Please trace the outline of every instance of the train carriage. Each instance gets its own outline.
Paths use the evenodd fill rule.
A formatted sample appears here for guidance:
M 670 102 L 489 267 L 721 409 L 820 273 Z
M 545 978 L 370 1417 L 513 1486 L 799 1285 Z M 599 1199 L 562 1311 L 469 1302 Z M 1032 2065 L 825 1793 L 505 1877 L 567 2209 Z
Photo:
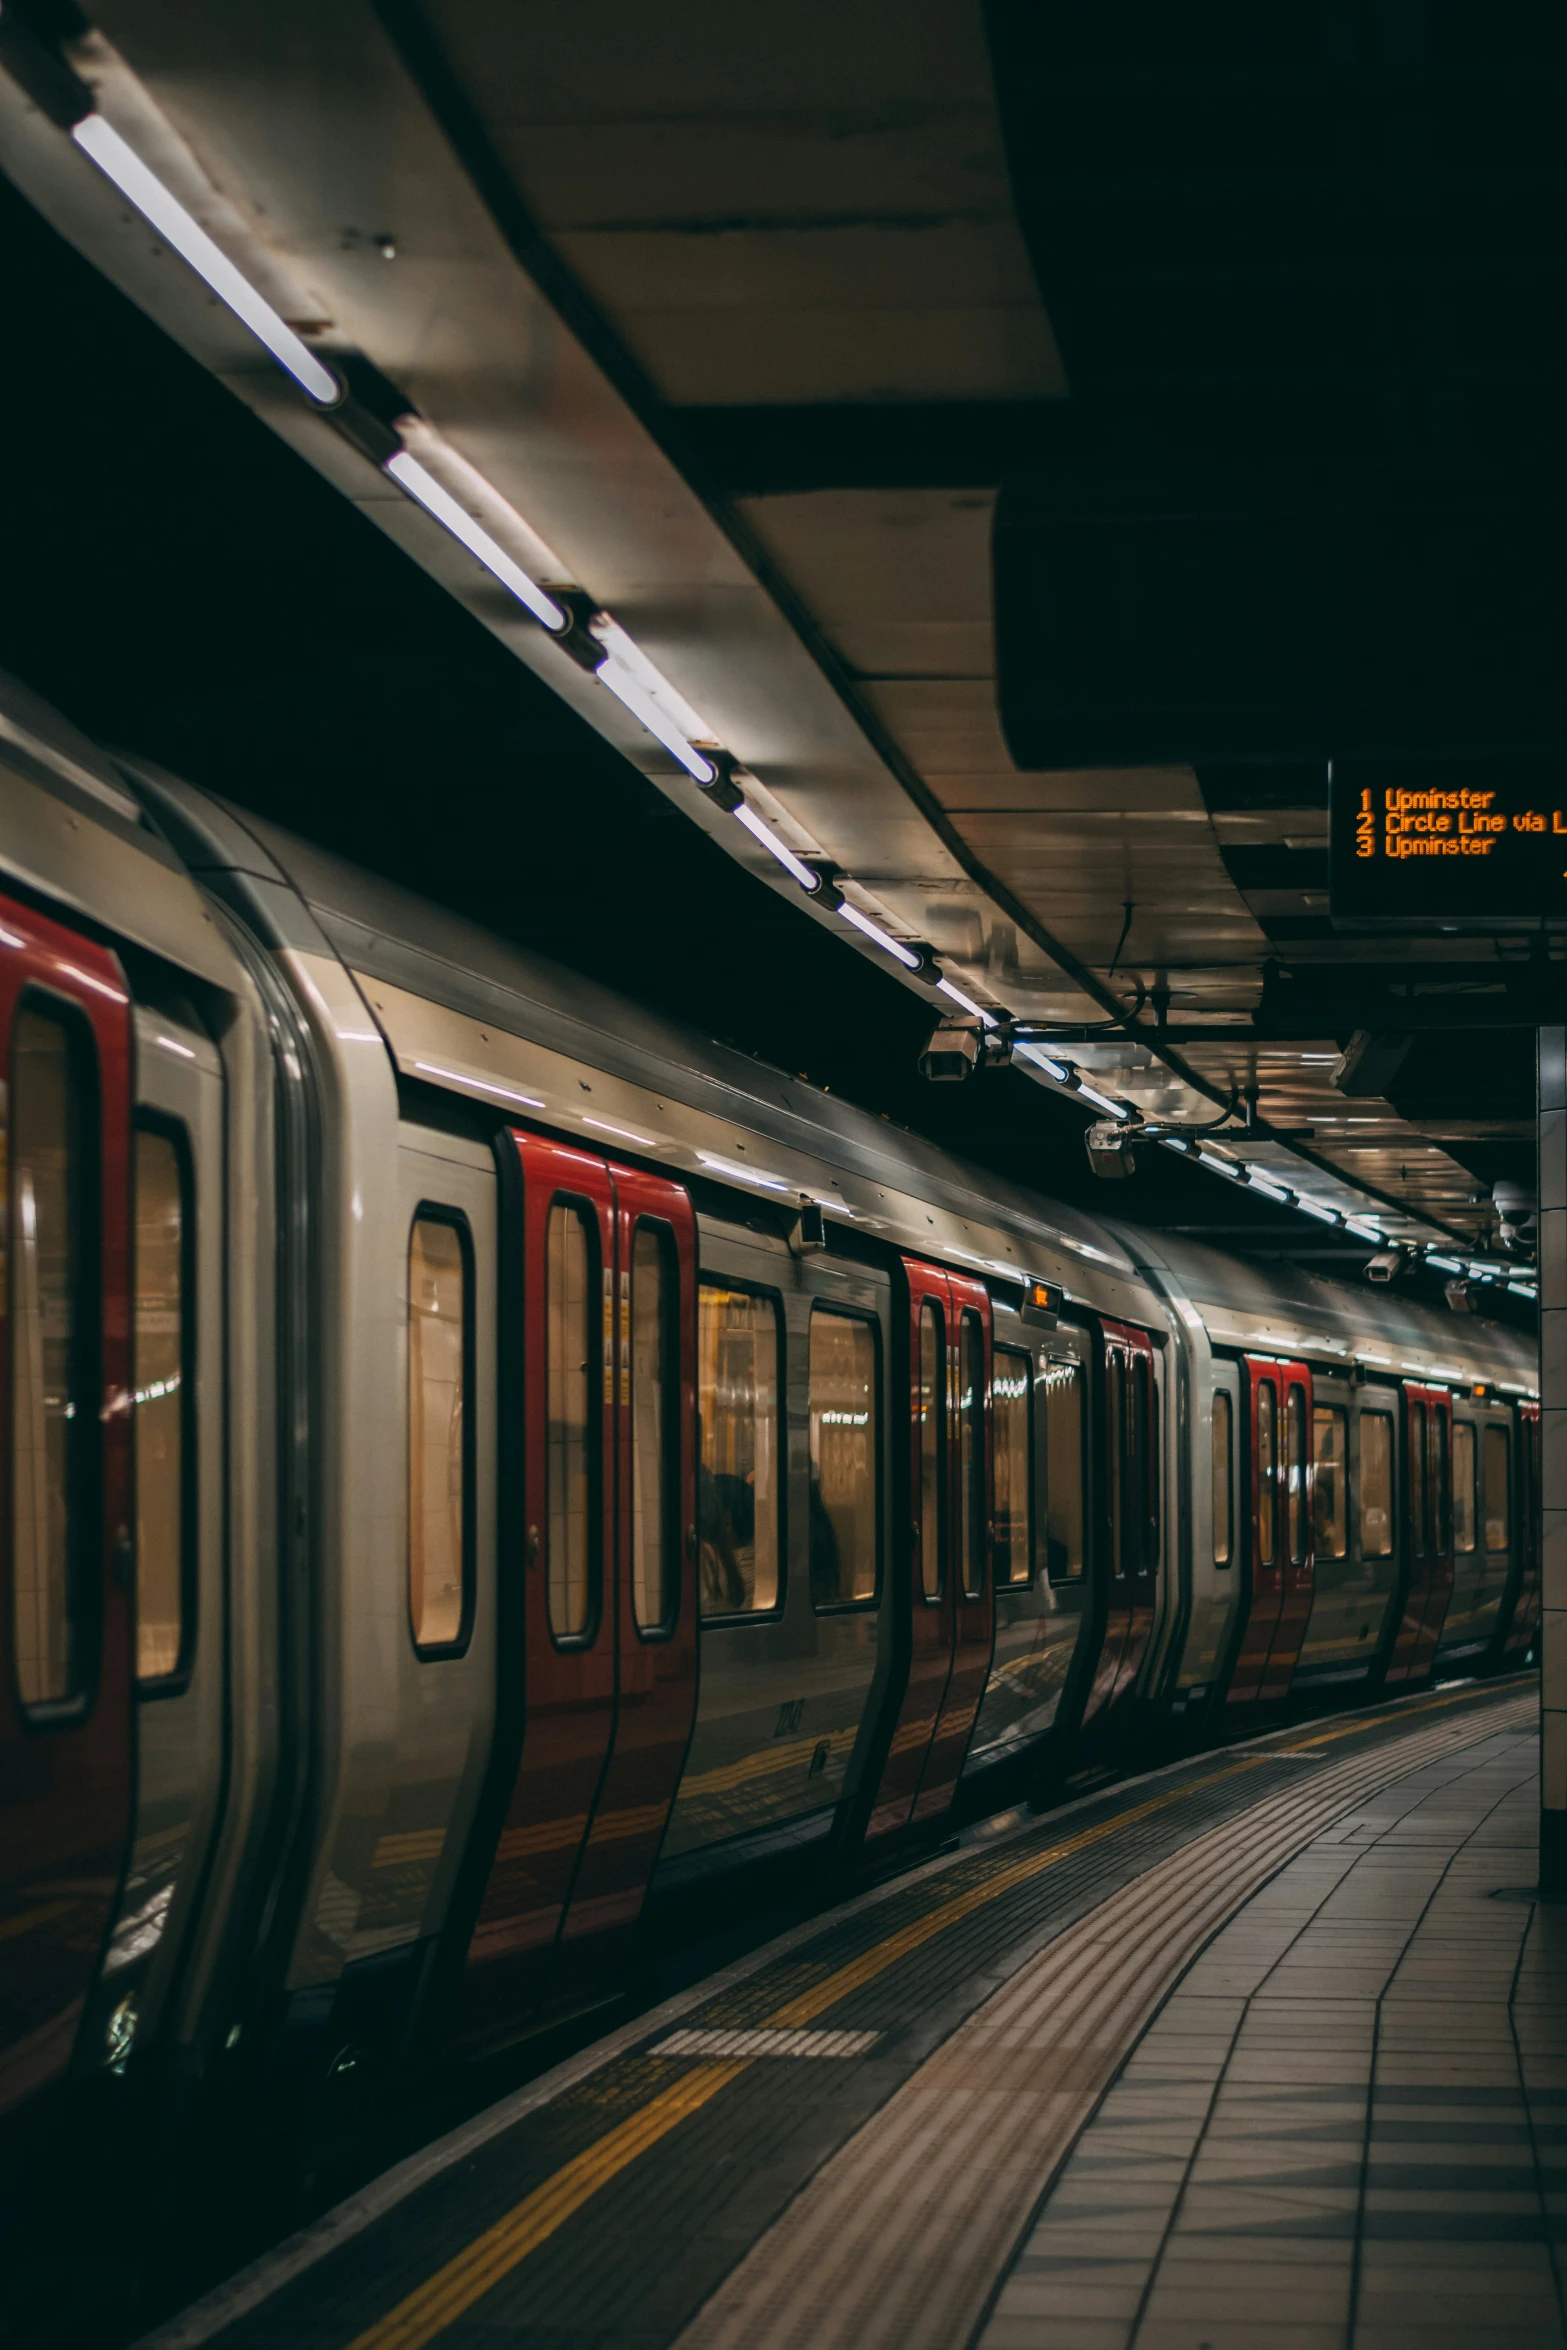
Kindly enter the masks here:
M 1095 1219 L 974 1171 L 849 1106 L 689 1033 L 133 761 L 112 761 L 16 688 L 0 705 L 0 1033 L 7 1142 L 0 1849 L 0 2104 L 20 2112 L 67 2080 L 256 2081 L 303 2094 L 352 2048 L 394 2063 L 431 2048 L 485 2049 L 626 1984 L 657 1935 L 704 1930 L 758 1882 L 818 1893 L 918 1855 L 962 1817 L 1189 1739 L 1261 1725 L 1303 1689 L 1388 1690 L 1521 1661 L 1539 1608 L 1533 1351 L 1509 1333 Z

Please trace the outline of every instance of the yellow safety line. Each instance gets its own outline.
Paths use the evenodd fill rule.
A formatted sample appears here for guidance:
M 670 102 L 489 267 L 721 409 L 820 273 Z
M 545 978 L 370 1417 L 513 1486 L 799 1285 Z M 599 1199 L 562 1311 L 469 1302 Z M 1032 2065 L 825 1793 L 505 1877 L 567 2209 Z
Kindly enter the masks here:
M 703 2065 L 683 2077 L 564 2166 L 349 2345 L 349 2350 L 417 2350 L 447 2328 L 618 2174 L 748 2067 L 744 2061 Z
M 1418 1713 L 1446 1708 L 1484 1694 L 1484 1690 L 1471 1687 L 1400 1707 L 1396 1714 L 1383 1718 L 1394 1726 Z M 1362 1719 L 1348 1722 L 1308 1739 L 1299 1740 L 1291 1746 L 1274 1748 L 1273 1752 L 1280 1754 L 1304 1753 L 1314 1748 L 1377 1726 Z
M 421 2350 L 523 2261 L 629 2164 L 744 2072 L 753 2059 L 699 2065 L 569 2162 L 350 2344 L 347 2350 Z M 1362 1721 L 1341 1726 L 1294 1747 L 1247 1755 L 1199 1779 L 1184 1782 L 1048 1847 L 993 1867 L 983 1881 L 946 1899 L 775 2010 L 765 2020 L 769 2026 L 789 2028 L 806 2024 L 963 1918 L 1050 1867 L 1189 1796 L 1263 1765 L 1277 1754 L 1297 1752 L 1377 1726 Z M 1467 1689 L 1402 1709 L 1397 1719 L 1458 1703 L 1477 1694 Z

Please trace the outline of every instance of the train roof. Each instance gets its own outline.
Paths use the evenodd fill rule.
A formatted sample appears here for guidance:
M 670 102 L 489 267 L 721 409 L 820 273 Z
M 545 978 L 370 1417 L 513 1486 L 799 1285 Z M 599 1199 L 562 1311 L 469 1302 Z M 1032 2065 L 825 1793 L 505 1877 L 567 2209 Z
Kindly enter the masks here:
M 1470 1385 L 1493 1384 L 1514 1393 L 1535 1393 L 1538 1383 L 1536 1351 L 1527 1337 L 1492 1322 L 1441 1312 L 1394 1292 L 1326 1280 L 1298 1266 L 1235 1257 L 1180 1236 L 1122 1227 L 1123 1238 L 1140 1261 L 1163 1271 L 1166 1286 L 1198 1310 L 1212 1342 L 1310 1360 L 1322 1367 L 1358 1365 L 1391 1376 L 1418 1376 Z
M 938 1146 L 548 960 L 254 816 L 142 767 L 129 770 L 152 792 L 180 847 L 196 867 L 213 862 L 190 829 L 204 802 L 222 822 L 223 861 L 245 859 L 257 880 L 287 880 L 348 969 L 678 1101 L 778 1146 L 988 1227 L 1004 1225 L 1056 1258 L 1075 1259 L 1081 1269 L 1146 1286 L 1122 1238 L 1110 1225 L 956 1159 Z M 1017 1278 L 1048 1267 L 1026 1259 L 986 1268 Z M 936 1254 L 964 1254 L 937 1242 Z
M 9 768 L 160 859 L 168 859 L 159 831 L 194 871 L 225 869 L 307 907 L 324 943 L 355 973 L 643 1089 L 656 1089 L 693 1111 L 855 1180 L 831 1187 L 852 1222 L 851 1197 L 877 1197 L 925 1204 L 943 1214 L 941 1227 L 902 1229 L 894 1211 L 885 1236 L 1003 1277 L 1054 1276 L 1084 1302 L 1124 1311 L 1128 1289 L 1189 1302 L 1217 1343 L 1469 1381 L 1533 1393 L 1538 1381 L 1534 1347 L 1522 1336 L 1493 1324 L 1442 1314 L 1398 1296 L 1325 1280 L 1294 1266 L 1259 1264 L 1181 1238 L 1089 1215 L 959 1160 L 929 1141 L 645 1007 L 220 799 L 134 760 L 113 761 L 29 690 L 0 672 L 0 755 Z M 209 924 L 197 943 L 186 916 L 181 943 L 193 964 L 219 977 Z M 961 1244 L 964 1238 L 1010 1234 L 1002 1261 Z M 58 890 L 62 876 L 40 870 L 42 886 Z M 145 829 L 149 802 L 158 831 Z

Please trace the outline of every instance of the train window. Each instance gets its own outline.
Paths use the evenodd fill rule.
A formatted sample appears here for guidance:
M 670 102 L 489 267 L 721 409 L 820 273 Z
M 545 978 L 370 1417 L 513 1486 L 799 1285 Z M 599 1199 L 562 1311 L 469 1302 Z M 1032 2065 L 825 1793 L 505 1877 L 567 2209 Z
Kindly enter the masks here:
M 1106 1458 L 1108 1473 L 1112 1573 L 1118 1576 L 1126 1574 L 1129 1564 L 1124 1551 L 1124 1491 L 1126 1471 L 1126 1384 L 1124 1355 L 1117 1349 L 1111 1351 L 1107 1359 L 1106 1396 Z
M 1423 1556 L 1427 1548 L 1426 1425 L 1424 1406 L 1417 1401 L 1409 1405 L 1408 1508 L 1412 1549 L 1415 1555 Z
M 173 1132 L 151 1126 L 138 1128 L 134 1142 L 134 1253 L 133 1380 L 136 1518 L 136 1646 L 138 1679 L 144 1684 L 167 1680 L 179 1673 L 186 1653 L 189 1577 L 186 1472 L 191 1400 L 187 1381 L 189 1194 L 185 1153 Z
M 1287 1390 L 1285 1425 L 1286 1489 L 1288 1520 L 1288 1556 L 1292 1564 L 1303 1565 L 1309 1553 L 1307 1460 L 1306 1451 L 1306 1409 L 1304 1388 L 1292 1383 Z
M 779 1327 L 777 1307 L 773 1298 L 703 1283 L 699 1300 L 698 1376 L 701 1447 L 699 1468 L 700 1582 L 703 1613 L 713 1615 L 768 1612 L 779 1603 Z
M 866 1320 L 816 1306 L 811 1316 L 809 1362 L 809 1434 L 810 1450 L 809 1545 L 812 1598 L 818 1609 L 875 1600 L 879 1586 L 878 1503 L 878 1448 L 879 1408 L 876 1328 Z
M 1317 1558 L 1342 1559 L 1348 1549 L 1347 1414 L 1342 1408 L 1316 1405 L 1313 1409 L 1313 1547 Z
M 18 1697 L 28 1709 L 66 1705 L 81 1693 L 87 1668 L 81 1612 L 92 1491 L 88 1445 L 98 1415 L 92 1406 L 84 1184 L 90 1158 L 85 1057 L 76 1051 L 77 1024 L 29 1005 L 18 1014 L 13 1039 L 10 1093 L 11 1217 L 11 1369 L 13 1640 Z
M 1487 1549 L 1493 1551 L 1506 1550 L 1510 1537 L 1509 1477 L 1510 1465 L 1508 1436 L 1505 1428 L 1495 1423 L 1485 1426 L 1483 1438 L 1483 1458 L 1485 1489 L 1485 1529 Z
M 985 1438 L 985 1355 L 983 1327 L 977 1314 L 964 1311 L 959 1322 L 959 1385 L 956 1405 L 958 1425 L 960 1531 L 962 1586 L 966 1596 L 975 1597 L 984 1589 L 987 1543 L 986 1450 Z
M 992 1380 L 996 1545 L 995 1576 L 997 1587 L 1028 1584 L 1032 1577 L 1032 1497 L 1031 1493 L 1032 1363 L 1029 1354 L 999 1347 L 995 1349 Z
M 1265 1564 L 1273 1562 L 1277 1555 L 1276 1501 L 1277 1497 L 1277 1391 L 1272 1380 L 1262 1380 L 1257 1388 L 1257 1529 L 1259 1562 Z
M 1428 1447 L 1428 1505 L 1427 1518 L 1431 1548 L 1439 1555 L 1444 1555 L 1450 1550 L 1450 1491 L 1449 1424 L 1446 1412 L 1438 1407 L 1428 1407 L 1429 1438 Z
M 410 1620 L 415 1646 L 422 1655 L 452 1649 L 463 1641 L 471 1583 L 469 1530 L 472 1516 L 471 1417 L 468 1398 L 472 1313 L 472 1281 L 466 1234 L 454 1217 L 421 1207 L 411 1228 L 408 1258 L 408 1559 Z
M 1454 1422 L 1452 1433 L 1452 1489 L 1453 1547 L 1456 1552 L 1469 1553 L 1476 1549 L 1476 1451 L 1474 1423 L 1459 1419 Z
M 1393 1552 L 1393 1416 L 1383 1411 L 1363 1411 L 1360 1416 L 1359 1499 L 1360 1545 L 1362 1557 L 1387 1557 Z
M 919 1328 L 919 1371 L 916 1401 L 920 1474 L 920 1529 L 922 1592 L 927 1601 L 937 1600 L 944 1590 L 946 1537 L 944 1517 L 945 1484 L 943 1431 L 945 1412 L 945 1353 L 942 1314 L 935 1301 L 926 1300 L 921 1309 Z
M 595 1382 L 590 1370 L 595 1351 L 595 1230 L 586 1207 L 557 1199 L 551 1206 L 547 1222 L 545 1281 L 546 1337 L 546 1412 L 547 1600 L 550 1629 L 556 1640 L 582 1639 L 591 1630 L 596 1598 L 595 1549 L 596 1511 Z
M 1084 1528 L 1085 1372 L 1080 1362 L 1052 1358 L 1046 1370 L 1046 1491 L 1048 1570 L 1053 1583 L 1082 1577 L 1085 1557 Z
M 1231 1397 L 1224 1389 L 1216 1389 L 1212 1401 L 1211 1454 L 1213 1554 L 1215 1565 L 1228 1566 L 1232 1561 L 1233 1410 Z
M 672 1233 L 667 1225 L 639 1221 L 632 1238 L 631 1323 L 632 1608 L 638 1631 L 651 1634 L 667 1628 L 675 1611 L 678 1580 L 678 1396 L 675 1387 L 678 1347 L 672 1319 L 678 1288 L 671 1258 Z

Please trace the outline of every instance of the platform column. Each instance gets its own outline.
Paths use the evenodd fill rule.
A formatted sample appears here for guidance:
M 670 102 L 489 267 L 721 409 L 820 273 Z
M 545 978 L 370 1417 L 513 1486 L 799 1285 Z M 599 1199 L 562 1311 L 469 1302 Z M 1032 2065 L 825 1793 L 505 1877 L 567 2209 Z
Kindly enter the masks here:
M 1542 1890 L 1567 1895 L 1567 1027 L 1542 1027 L 1538 1039 L 1538 1187 L 1542 1501 L 1541 1551 L 1542 1599 L 1539 1638 L 1541 1666 L 1542 1742 L 1540 1881 Z

